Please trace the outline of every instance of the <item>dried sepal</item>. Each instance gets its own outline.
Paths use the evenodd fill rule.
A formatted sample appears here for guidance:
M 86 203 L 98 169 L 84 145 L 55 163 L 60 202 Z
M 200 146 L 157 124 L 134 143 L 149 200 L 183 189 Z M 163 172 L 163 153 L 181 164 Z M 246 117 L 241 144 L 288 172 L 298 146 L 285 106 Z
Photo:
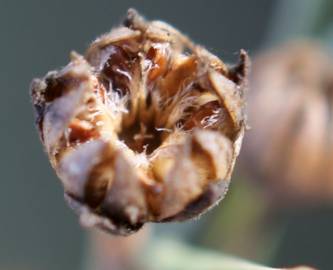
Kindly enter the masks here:
M 93 41 L 84 57 L 72 52 L 70 63 L 59 71 L 49 72 L 43 79 L 34 79 L 31 89 L 33 103 L 36 110 L 36 121 L 41 138 L 52 165 L 63 183 L 66 199 L 71 207 L 79 214 L 84 225 L 97 226 L 116 234 L 127 234 L 138 229 L 145 223 L 188 219 L 197 216 L 219 201 L 226 193 L 235 161 L 239 151 L 245 127 L 244 102 L 243 94 L 247 74 L 248 58 L 245 52 L 241 51 L 240 63 L 235 67 L 230 68 L 219 59 L 203 48 L 194 44 L 177 30 L 165 23 L 157 21 L 149 22 L 130 9 L 123 25 Z

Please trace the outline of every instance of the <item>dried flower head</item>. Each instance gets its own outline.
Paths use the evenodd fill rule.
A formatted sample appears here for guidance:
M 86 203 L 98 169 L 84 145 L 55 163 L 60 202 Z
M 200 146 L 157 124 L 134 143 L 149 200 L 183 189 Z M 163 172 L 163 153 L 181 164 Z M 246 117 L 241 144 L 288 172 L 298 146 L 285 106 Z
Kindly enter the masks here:
M 80 216 L 83 224 L 89 226 L 96 225 L 115 234 L 127 234 L 138 229 L 146 222 L 158 222 L 187 219 L 198 215 L 221 199 L 226 192 L 235 161 L 239 151 L 244 131 L 243 92 L 248 60 L 246 53 L 241 51 L 239 65 L 230 69 L 219 59 L 200 46 L 194 45 L 190 40 L 168 24 L 158 21 L 147 22 L 133 10 L 129 10 L 123 25 L 100 37 L 91 44 L 84 57 L 75 53 L 71 53 L 71 62 L 61 70 L 49 72 L 43 79 L 34 79 L 31 90 L 33 103 L 37 113 L 37 123 L 41 138 L 52 165 L 64 185 L 65 196 L 69 204 Z
M 254 62 L 250 85 L 251 89 L 249 96 L 249 115 L 252 128 L 245 141 L 244 157 L 246 157 L 246 164 L 250 172 L 266 186 L 271 198 L 281 204 L 292 201 L 302 203 L 316 203 L 333 199 L 333 97 L 333 64 L 331 56 L 318 44 L 307 42 L 295 42 L 281 47 L 258 57 Z

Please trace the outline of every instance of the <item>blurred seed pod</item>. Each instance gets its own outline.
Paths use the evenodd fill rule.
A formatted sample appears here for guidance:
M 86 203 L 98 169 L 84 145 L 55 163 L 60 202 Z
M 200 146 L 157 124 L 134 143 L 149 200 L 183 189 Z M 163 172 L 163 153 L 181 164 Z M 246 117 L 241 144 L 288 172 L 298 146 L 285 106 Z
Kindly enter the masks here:
M 248 62 L 247 54 L 241 50 L 239 64 L 231 68 L 202 47 L 194 44 L 185 36 L 168 24 L 158 21 L 148 22 L 134 10 L 129 10 L 123 25 L 100 37 L 91 44 L 84 57 L 72 52 L 71 62 L 61 70 L 49 72 L 44 78 L 33 80 L 31 92 L 38 130 L 52 165 L 62 182 L 65 190 L 65 197 L 69 204 L 80 216 L 81 223 L 87 226 L 97 226 L 115 234 L 126 234 L 136 231 L 146 222 L 180 221 L 198 216 L 225 196 L 242 140 L 245 127 L 245 121 L 243 93 L 245 86 Z
M 293 202 L 315 204 L 333 200 L 333 64 L 331 55 L 320 45 L 314 42 L 299 41 L 285 45 L 257 57 L 254 62 L 250 82 L 250 91 L 248 100 L 249 118 L 251 129 L 244 143 L 244 150 L 241 163 L 247 168 L 250 175 L 266 187 L 272 200 L 281 204 Z

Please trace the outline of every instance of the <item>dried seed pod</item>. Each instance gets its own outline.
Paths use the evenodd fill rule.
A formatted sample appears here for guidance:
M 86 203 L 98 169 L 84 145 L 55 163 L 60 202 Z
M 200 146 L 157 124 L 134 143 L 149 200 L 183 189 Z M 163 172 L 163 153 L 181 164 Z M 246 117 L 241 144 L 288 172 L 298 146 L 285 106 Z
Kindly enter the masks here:
M 333 199 L 333 120 L 333 64 L 331 56 L 318 44 L 303 42 L 294 42 L 260 56 L 254 61 L 253 72 L 250 82 L 251 90 L 249 96 L 249 115 L 252 128 L 245 141 L 245 149 L 243 153 L 250 172 L 265 185 L 270 192 L 270 197 L 280 204 L 288 202 L 315 203 Z
M 83 224 L 89 226 L 96 225 L 114 234 L 127 234 L 138 229 L 146 222 L 158 222 L 187 219 L 197 216 L 221 199 L 226 192 L 235 161 L 239 151 L 244 131 L 243 92 L 245 85 L 248 58 L 245 52 L 241 50 L 240 63 L 231 69 L 219 59 L 200 46 L 195 45 L 186 37 L 168 24 L 158 21 L 147 22 L 133 10 L 130 9 L 123 25 L 100 37 L 91 44 L 84 57 L 72 52 L 70 64 L 59 71 L 49 72 L 43 79 L 34 79 L 31 89 L 33 103 L 35 108 L 38 130 L 52 165 L 64 185 L 65 196 L 69 204 L 79 215 Z

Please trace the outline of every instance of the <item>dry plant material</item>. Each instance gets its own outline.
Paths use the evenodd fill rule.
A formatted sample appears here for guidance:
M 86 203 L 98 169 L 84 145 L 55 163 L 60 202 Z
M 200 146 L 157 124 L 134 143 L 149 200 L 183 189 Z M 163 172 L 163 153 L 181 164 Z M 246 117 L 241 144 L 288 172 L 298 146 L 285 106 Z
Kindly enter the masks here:
M 333 65 L 332 56 L 318 44 L 303 41 L 289 44 L 260 56 L 254 61 L 249 98 L 249 115 L 252 129 L 245 140 L 244 151 L 247 166 L 252 175 L 266 185 L 271 198 L 280 204 L 287 203 L 291 201 L 302 203 L 321 203 L 333 199 L 333 81 Z
M 78 213 L 82 224 L 88 226 L 97 226 L 115 234 L 127 234 L 137 230 L 146 222 L 159 222 L 188 219 L 197 216 L 219 201 L 226 193 L 235 161 L 239 151 L 245 127 L 243 92 L 248 60 L 247 54 L 241 50 L 239 64 L 231 68 L 202 47 L 193 44 L 190 40 L 168 24 L 158 21 L 148 22 L 133 10 L 129 10 L 123 25 L 96 39 L 87 50 L 85 57 L 72 52 L 70 64 L 58 71 L 51 71 L 43 79 L 34 79 L 31 89 L 32 98 L 35 109 L 38 129 L 51 163 L 64 186 L 66 199 L 71 207 Z

